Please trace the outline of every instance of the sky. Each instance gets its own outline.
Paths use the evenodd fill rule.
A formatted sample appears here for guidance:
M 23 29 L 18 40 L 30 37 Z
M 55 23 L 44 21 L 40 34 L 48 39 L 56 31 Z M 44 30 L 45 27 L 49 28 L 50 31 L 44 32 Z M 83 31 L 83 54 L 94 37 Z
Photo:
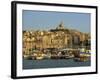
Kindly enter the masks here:
M 65 28 L 78 30 L 82 32 L 86 32 L 89 33 L 90 31 L 90 25 L 91 27 L 90 23 L 91 25 L 90 20 L 91 20 L 90 17 L 91 19 L 90 15 L 91 17 L 90 13 L 81 13 L 77 12 L 79 13 L 69 12 L 61 12 L 45 11 L 41 11 L 27 10 L 23 10 L 22 15 L 22 24 L 23 30 L 46 30 L 55 29 L 62 21 L 63 23 Z

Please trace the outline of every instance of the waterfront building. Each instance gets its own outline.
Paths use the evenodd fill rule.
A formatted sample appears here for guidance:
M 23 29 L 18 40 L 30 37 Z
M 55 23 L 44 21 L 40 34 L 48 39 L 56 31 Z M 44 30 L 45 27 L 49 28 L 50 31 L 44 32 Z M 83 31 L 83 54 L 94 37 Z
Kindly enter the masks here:
M 29 31 L 23 31 L 23 54 L 31 54 L 33 50 L 39 49 L 40 50 L 48 48 L 58 48 L 56 49 L 63 48 L 79 48 L 83 46 L 88 46 L 90 47 L 90 34 L 84 33 L 81 32 L 76 30 L 72 30 L 64 28 L 64 25 L 62 21 L 55 29 L 53 29 L 46 31 L 31 31 L 33 30 Z M 86 43 L 89 43 L 89 44 L 86 45 Z

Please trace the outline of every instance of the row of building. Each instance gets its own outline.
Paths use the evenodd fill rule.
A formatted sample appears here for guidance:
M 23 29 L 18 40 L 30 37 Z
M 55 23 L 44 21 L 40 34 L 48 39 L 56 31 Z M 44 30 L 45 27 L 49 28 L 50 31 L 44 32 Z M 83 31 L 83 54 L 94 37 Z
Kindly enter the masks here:
M 85 47 L 83 46 L 90 48 L 90 34 L 88 33 L 83 33 L 79 31 L 70 29 L 65 29 L 63 23 L 60 23 L 57 27 L 56 29 L 52 29 L 48 31 L 23 31 L 23 53 L 26 54 L 31 54 L 29 53 L 33 51 L 32 50 L 40 49 L 38 50 L 40 50 L 48 48 L 58 48 L 56 49 L 63 48 L 76 48 Z

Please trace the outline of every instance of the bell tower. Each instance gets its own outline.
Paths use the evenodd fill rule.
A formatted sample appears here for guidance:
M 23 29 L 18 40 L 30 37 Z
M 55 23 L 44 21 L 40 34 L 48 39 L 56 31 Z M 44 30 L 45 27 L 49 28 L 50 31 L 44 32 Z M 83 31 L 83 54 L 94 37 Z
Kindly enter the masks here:
M 58 26 L 57 29 L 64 29 L 64 25 L 62 21 Z

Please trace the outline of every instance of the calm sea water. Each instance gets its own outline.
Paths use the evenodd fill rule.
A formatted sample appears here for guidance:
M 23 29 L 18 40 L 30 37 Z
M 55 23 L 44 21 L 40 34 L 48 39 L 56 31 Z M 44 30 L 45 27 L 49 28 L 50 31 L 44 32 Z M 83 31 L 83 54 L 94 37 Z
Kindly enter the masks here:
M 77 67 L 86 66 L 90 66 L 91 65 L 91 61 L 81 62 L 77 62 L 72 59 L 51 59 L 37 60 L 27 60 L 23 59 L 23 69 L 33 69 L 46 68 L 52 68 L 65 67 Z

